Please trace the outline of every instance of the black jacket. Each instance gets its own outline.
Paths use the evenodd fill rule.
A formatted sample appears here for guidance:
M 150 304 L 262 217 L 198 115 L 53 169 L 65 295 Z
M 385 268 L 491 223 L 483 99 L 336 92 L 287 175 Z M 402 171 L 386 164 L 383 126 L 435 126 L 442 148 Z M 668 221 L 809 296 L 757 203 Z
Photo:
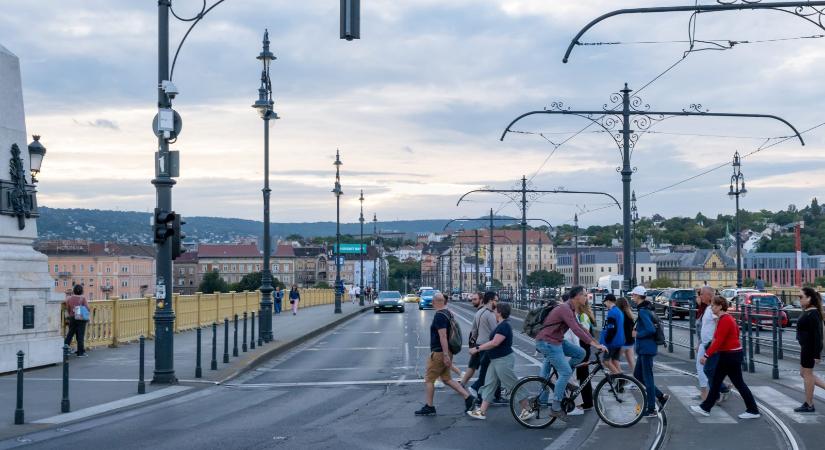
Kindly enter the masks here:
M 797 340 L 802 348 L 803 352 L 807 351 L 816 354 L 820 354 L 823 349 L 823 322 L 819 314 L 814 308 L 803 312 L 798 321 L 797 326 Z

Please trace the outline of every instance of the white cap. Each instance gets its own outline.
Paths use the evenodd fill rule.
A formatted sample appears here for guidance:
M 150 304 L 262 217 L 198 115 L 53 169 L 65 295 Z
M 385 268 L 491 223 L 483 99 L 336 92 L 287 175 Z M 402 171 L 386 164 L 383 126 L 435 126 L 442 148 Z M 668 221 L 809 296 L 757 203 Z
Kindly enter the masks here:
M 646 288 L 640 285 L 635 287 L 631 290 L 631 294 L 635 295 L 644 296 L 646 295 Z

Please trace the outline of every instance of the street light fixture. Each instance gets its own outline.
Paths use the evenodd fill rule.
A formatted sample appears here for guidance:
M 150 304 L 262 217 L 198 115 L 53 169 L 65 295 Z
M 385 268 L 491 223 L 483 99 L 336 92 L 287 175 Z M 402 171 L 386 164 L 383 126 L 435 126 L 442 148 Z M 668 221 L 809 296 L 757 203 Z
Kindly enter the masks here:
M 728 194 L 730 198 L 735 198 L 736 204 L 736 213 L 735 218 L 736 226 L 737 284 L 737 288 L 741 288 L 743 282 L 742 277 L 741 244 L 741 232 L 739 215 L 739 197 L 743 196 L 747 193 L 744 176 L 741 171 L 741 159 L 737 150 L 734 155 L 732 165 L 733 169 L 733 173 L 730 180 L 730 185 Z
M 32 183 L 36 185 L 37 181 L 36 176 L 39 174 L 44 157 L 46 153 L 46 148 L 39 142 L 40 136 L 38 135 L 33 135 L 33 142 L 28 145 L 30 160 L 30 168 Z
M 364 222 L 363 207 L 364 198 L 363 194 L 363 190 L 361 190 L 359 199 L 360 203 L 360 214 L 359 218 L 360 226 L 360 240 L 359 245 L 360 267 L 359 301 L 359 306 L 364 306 L 364 254 L 363 231 Z
M 271 294 L 274 289 L 272 285 L 272 275 L 270 262 L 271 248 L 270 225 L 270 195 L 271 191 L 269 185 L 269 130 L 270 120 L 279 118 L 273 107 L 272 92 L 270 74 L 271 61 L 276 58 L 269 48 L 270 42 L 268 35 L 268 29 L 264 32 L 262 52 L 256 58 L 262 62 L 261 83 L 258 91 L 259 97 L 252 106 L 257 110 L 264 123 L 264 164 L 263 211 L 264 235 L 263 264 L 259 320 L 260 336 L 263 342 L 269 342 L 273 340 L 272 317 L 273 302 Z
M 341 298 L 343 290 L 343 286 L 340 275 L 341 268 L 340 259 L 340 198 L 343 194 L 340 182 L 340 167 L 342 164 L 338 149 L 336 149 L 336 159 L 334 163 L 336 170 L 336 174 L 334 187 L 332 191 L 336 198 L 336 244 L 334 253 L 336 269 L 335 292 L 335 299 L 334 314 L 342 314 L 341 303 Z

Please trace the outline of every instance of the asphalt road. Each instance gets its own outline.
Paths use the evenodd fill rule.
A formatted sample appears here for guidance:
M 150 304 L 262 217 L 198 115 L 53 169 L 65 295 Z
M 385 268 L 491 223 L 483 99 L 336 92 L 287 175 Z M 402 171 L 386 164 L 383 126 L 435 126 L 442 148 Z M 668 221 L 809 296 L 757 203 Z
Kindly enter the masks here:
M 429 324 L 434 311 L 420 311 L 410 304 L 405 313 L 364 314 L 281 357 L 268 362 L 229 385 L 213 387 L 157 404 L 23 437 L 22 441 L 0 441 L 0 449 L 20 445 L 41 449 L 90 448 L 142 449 L 147 448 L 203 449 L 208 448 L 237 449 L 269 448 L 298 449 L 482 449 L 491 448 L 546 449 L 576 448 L 593 449 L 649 449 L 662 425 L 660 419 L 646 419 L 630 429 L 616 429 L 601 424 L 594 412 L 555 423 L 545 430 L 527 430 L 512 419 L 508 407 L 492 407 L 487 421 L 476 421 L 464 415 L 462 399 L 448 388 L 438 389 L 435 403 L 439 414 L 434 417 L 416 417 L 413 413 L 424 401 L 422 378 L 429 349 Z M 744 409 L 741 400 L 733 398 L 720 406 L 711 418 L 696 417 L 688 411 L 695 383 L 692 377 L 682 371 L 691 372 L 690 364 L 662 356 L 657 372 L 658 384 L 675 397 L 666 409 L 668 425 L 663 448 L 674 449 L 714 448 L 783 449 L 790 445 L 780 426 L 767 418 L 751 421 L 739 421 L 735 416 Z M 805 423 L 798 423 L 777 408 L 774 415 L 787 424 L 800 448 L 821 448 L 816 444 L 821 437 L 822 415 L 795 418 Z M 515 338 L 517 374 L 521 376 L 538 373 L 537 359 L 530 339 L 522 336 Z M 774 386 L 760 386 L 757 396 L 773 405 L 789 401 L 798 403 L 791 393 Z M 471 312 L 466 305 L 455 305 L 463 330 L 468 331 Z M 466 347 L 457 358 L 459 366 L 466 366 Z M 514 329 L 520 329 L 522 323 L 514 318 Z

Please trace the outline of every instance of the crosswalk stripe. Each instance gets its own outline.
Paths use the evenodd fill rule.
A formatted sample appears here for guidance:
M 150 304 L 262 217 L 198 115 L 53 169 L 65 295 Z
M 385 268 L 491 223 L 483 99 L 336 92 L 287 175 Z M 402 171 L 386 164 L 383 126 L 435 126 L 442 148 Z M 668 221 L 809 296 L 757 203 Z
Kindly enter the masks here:
M 779 383 L 783 385 L 797 389 L 804 392 L 804 384 L 801 380 L 799 381 L 784 381 L 780 380 Z M 825 401 L 825 391 L 819 388 L 814 388 L 814 396 L 824 401 Z
M 666 388 L 672 392 L 676 398 L 689 412 L 699 423 L 711 423 L 715 424 L 722 423 L 737 423 L 737 421 L 718 406 L 712 409 L 710 417 L 699 416 L 690 410 L 691 404 L 695 404 L 699 402 L 690 400 L 701 393 L 696 386 L 667 386 Z
M 796 400 L 784 394 L 769 386 L 751 386 L 750 389 L 756 397 L 764 401 L 769 405 L 778 410 L 784 415 L 788 417 L 797 423 L 804 424 L 811 424 L 819 423 L 820 414 L 798 414 L 792 410 L 801 404 L 801 400 Z

